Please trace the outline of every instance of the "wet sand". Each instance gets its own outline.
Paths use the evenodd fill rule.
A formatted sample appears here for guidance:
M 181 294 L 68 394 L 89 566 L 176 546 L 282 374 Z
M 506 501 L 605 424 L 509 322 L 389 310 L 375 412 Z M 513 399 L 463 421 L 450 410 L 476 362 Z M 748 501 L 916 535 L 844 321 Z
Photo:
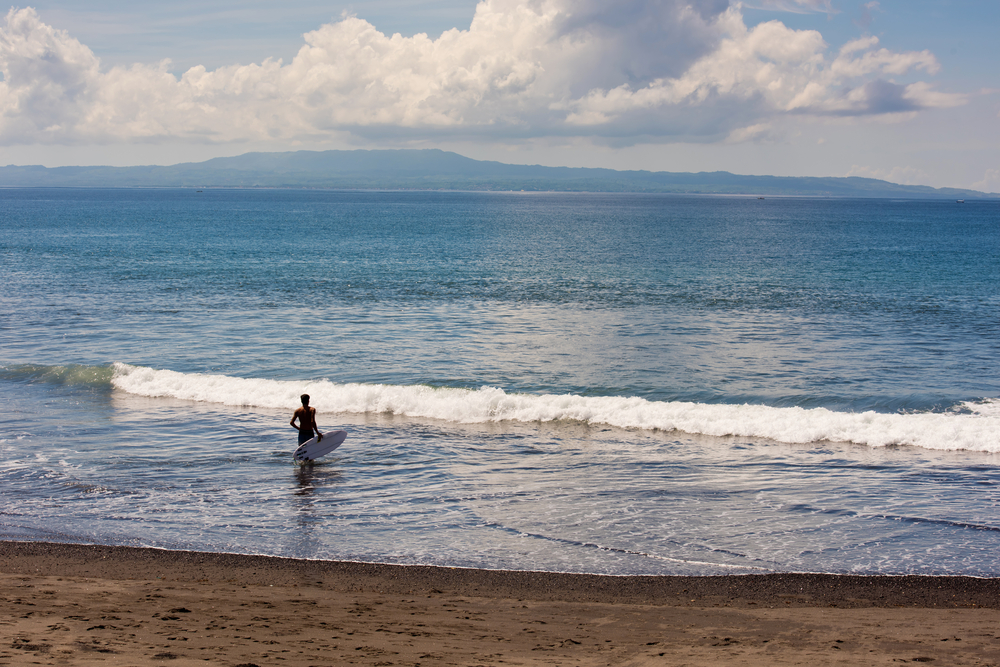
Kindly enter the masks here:
M 873 665 L 924 662 L 952 665 L 1000 664 L 1000 580 L 959 577 L 872 577 L 788 574 L 708 577 L 612 577 L 366 564 L 110 547 L 0 541 L 0 665 L 350 665 L 795 665 Z

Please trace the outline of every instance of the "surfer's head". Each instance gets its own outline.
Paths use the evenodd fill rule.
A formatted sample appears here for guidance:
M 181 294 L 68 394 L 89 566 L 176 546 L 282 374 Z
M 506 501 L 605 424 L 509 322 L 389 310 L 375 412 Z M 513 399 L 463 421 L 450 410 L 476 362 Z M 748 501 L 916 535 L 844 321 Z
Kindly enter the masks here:
M 308 406 L 310 400 L 310 396 L 307 394 L 302 394 L 300 398 L 303 406 Z

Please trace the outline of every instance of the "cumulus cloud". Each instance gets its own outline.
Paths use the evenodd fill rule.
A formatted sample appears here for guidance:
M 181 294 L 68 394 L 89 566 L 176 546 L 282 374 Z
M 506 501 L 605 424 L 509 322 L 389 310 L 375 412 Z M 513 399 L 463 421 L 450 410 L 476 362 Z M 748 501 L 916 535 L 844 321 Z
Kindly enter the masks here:
M 748 29 L 737 12 L 730 10 L 717 21 L 725 35 L 713 52 L 698 61 L 679 77 L 661 79 L 639 90 L 626 85 L 607 91 L 593 90 L 586 98 L 572 102 L 568 122 L 598 125 L 651 110 L 677 115 L 684 109 L 695 109 L 702 116 L 723 101 L 740 106 L 740 121 L 786 113 L 826 116 L 855 116 L 889 114 L 964 104 L 965 96 L 939 92 L 925 82 L 897 84 L 883 78 L 919 69 L 933 75 L 941 67 L 929 51 L 896 53 L 877 48 L 878 38 L 870 37 L 847 43 L 832 60 L 826 57 L 827 46 L 819 32 L 792 29 L 774 20 Z
M 364 20 L 349 15 L 304 35 L 304 44 L 289 64 L 279 60 L 207 70 L 196 66 L 178 76 L 169 71 L 169 61 L 105 69 L 92 51 L 65 31 L 45 24 L 34 9 L 11 9 L 0 29 L 0 144 L 191 140 L 215 142 L 322 139 L 346 132 L 357 135 L 426 138 L 438 136 L 536 137 L 553 135 L 607 137 L 626 142 L 643 137 L 740 141 L 765 138 L 783 114 L 818 117 L 888 115 L 963 104 L 964 97 L 938 91 L 928 82 L 895 83 L 894 76 L 937 73 L 939 65 L 931 52 L 894 52 L 879 47 L 875 37 L 853 41 L 833 53 L 817 31 L 794 30 L 775 20 L 747 28 L 738 6 L 726 0 L 625 0 L 611 5 L 601 0 L 482 0 L 468 30 L 451 29 L 438 37 L 386 35 Z M 817 0 L 793 0 L 797 6 L 819 10 L 829 5 Z
M 883 169 L 854 165 L 845 176 L 872 178 L 904 185 L 931 185 L 933 180 L 929 174 L 921 169 L 913 167 L 895 167 L 891 169 Z
M 990 193 L 1000 193 L 1000 169 L 987 169 L 982 180 L 972 184 L 972 189 Z

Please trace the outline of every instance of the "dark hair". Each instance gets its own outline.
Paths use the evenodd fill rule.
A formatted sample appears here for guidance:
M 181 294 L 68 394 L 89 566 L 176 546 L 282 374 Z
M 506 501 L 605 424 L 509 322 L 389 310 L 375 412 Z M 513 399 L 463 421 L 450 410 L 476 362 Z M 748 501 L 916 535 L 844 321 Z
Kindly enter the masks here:
M 311 397 L 307 394 L 302 394 L 300 398 L 303 404 L 304 405 L 308 403 Z

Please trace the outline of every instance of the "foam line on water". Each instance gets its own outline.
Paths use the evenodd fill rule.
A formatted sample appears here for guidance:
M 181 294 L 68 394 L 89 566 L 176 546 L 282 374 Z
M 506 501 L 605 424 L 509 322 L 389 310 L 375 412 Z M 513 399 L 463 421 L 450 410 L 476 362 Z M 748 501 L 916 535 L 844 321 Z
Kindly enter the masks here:
M 847 442 L 875 447 L 909 445 L 931 449 L 1000 452 L 1000 399 L 965 404 L 963 412 L 890 414 L 872 412 L 837 412 L 822 408 L 780 407 L 652 401 L 638 397 L 589 397 L 570 394 L 556 395 L 510 394 L 497 387 L 483 387 L 478 390 L 373 384 L 285 381 L 186 373 L 115 363 L 112 383 L 118 390 L 149 397 L 169 397 L 237 406 L 295 409 L 301 393 L 310 393 L 313 405 L 322 413 L 389 414 L 462 423 L 574 421 L 632 429 L 679 431 L 694 434 L 764 438 L 786 443 Z

